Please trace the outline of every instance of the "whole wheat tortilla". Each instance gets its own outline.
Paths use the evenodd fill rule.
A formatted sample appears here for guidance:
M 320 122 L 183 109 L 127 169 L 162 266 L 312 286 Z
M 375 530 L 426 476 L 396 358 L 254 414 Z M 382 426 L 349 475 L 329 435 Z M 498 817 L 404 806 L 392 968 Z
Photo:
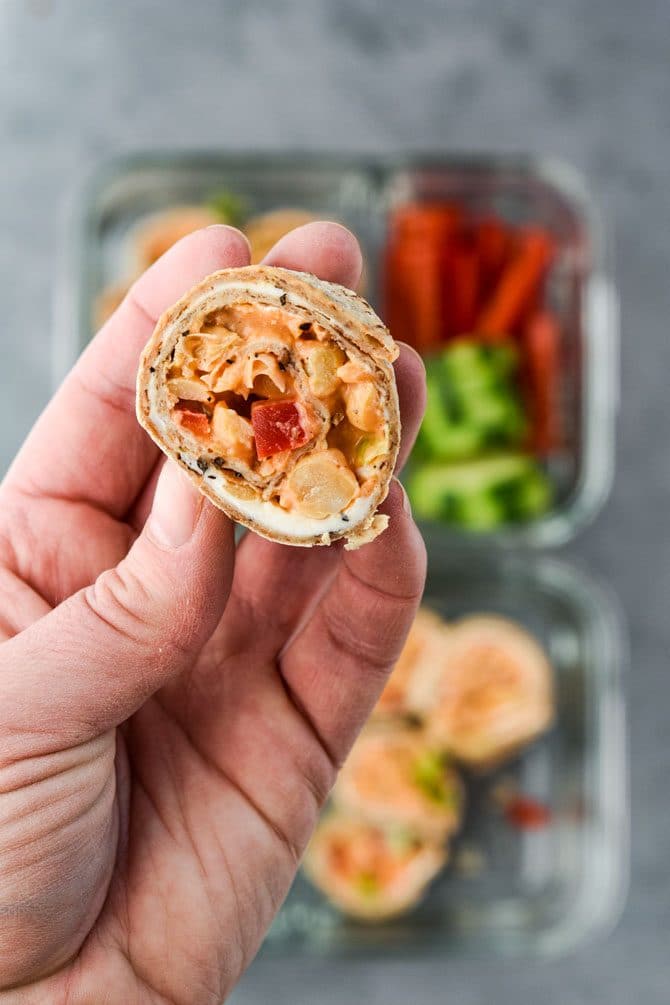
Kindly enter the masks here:
M 252 266 L 223 270 L 208 276 L 162 315 L 142 355 L 137 380 L 137 418 L 165 454 L 181 466 L 204 495 L 236 521 L 268 539 L 297 546 L 327 545 L 344 537 L 348 548 L 358 547 L 378 535 L 388 525 L 388 518 L 375 512 L 386 497 L 398 453 L 400 426 L 397 391 L 392 363 L 399 353 L 396 345 L 382 321 L 359 295 L 337 284 L 326 282 L 312 275 L 269 266 Z M 204 317 L 216 309 L 233 304 L 255 304 L 282 309 L 303 322 L 308 320 L 320 324 L 336 344 L 373 368 L 373 376 L 388 434 L 389 447 L 375 489 L 368 498 L 358 497 L 347 510 L 346 519 L 338 513 L 324 519 L 306 518 L 261 498 L 250 483 L 233 465 L 206 448 L 193 449 L 193 441 L 171 417 L 166 386 L 167 375 L 178 341 L 185 334 L 196 330 Z

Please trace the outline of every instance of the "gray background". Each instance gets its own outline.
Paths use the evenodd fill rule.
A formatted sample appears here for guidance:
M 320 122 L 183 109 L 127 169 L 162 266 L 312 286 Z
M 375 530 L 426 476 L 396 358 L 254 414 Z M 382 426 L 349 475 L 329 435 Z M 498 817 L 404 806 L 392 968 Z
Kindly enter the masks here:
M 584 171 L 599 196 L 615 236 L 617 273 L 623 307 L 623 397 L 615 490 L 602 517 L 568 552 L 611 582 L 628 612 L 633 656 L 629 683 L 634 828 L 632 890 L 623 920 L 609 940 L 564 962 L 539 965 L 418 962 L 398 957 L 384 963 L 263 962 L 253 967 L 233 999 L 237 1003 L 395 1003 L 479 1005 L 520 1001 L 554 1003 L 666 1003 L 670 997 L 670 883 L 667 872 L 670 820 L 667 692 L 670 580 L 665 518 L 670 491 L 668 432 L 670 413 L 670 201 L 667 184 L 670 159 L 670 5 L 665 2 L 614 0 L 584 2 L 392 0 L 232 2 L 212 0 L 0 0 L 0 301 L 4 323 L 0 338 L 0 470 L 5 467 L 49 393 L 48 353 L 53 285 L 64 234 L 62 206 L 77 179 L 103 156 L 136 148 L 181 146 L 380 151 L 427 147 L 445 150 L 535 150 L 567 158 Z

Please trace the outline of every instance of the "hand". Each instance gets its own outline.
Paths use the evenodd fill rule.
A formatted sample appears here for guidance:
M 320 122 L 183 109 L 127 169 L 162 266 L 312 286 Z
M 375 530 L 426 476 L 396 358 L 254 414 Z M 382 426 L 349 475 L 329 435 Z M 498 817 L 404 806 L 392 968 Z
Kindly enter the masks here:
M 0 1003 L 171 1003 L 219 1005 L 247 966 L 288 889 L 338 768 L 369 713 L 401 648 L 422 592 L 426 555 L 398 483 L 394 483 L 384 509 L 391 517 L 390 529 L 360 551 L 347 553 L 337 546 L 307 550 L 276 545 L 249 533 L 235 551 L 232 526 L 156 448 L 134 420 L 134 384 L 139 355 L 161 312 L 198 280 L 218 268 L 248 264 L 246 239 L 229 227 L 212 227 L 182 240 L 138 281 L 122 305 L 91 343 L 35 427 L 0 488 L 0 985 Z M 335 224 L 310 224 L 295 231 L 276 245 L 267 261 L 355 287 L 362 260 L 354 237 Z M 406 455 L 416 433 L 424 403 L 422 365 L 412 350 L 404 350 L 397 365 Z

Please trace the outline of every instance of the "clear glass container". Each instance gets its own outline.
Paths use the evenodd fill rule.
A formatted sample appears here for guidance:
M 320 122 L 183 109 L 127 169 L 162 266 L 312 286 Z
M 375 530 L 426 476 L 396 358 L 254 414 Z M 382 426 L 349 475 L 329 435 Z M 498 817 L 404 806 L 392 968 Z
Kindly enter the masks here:
M 483 857 L 483 871 L 468 879 L 449 867 L 433 885 L 426 899 L 408 916 L 382 925 L 363 925 L 344 919 L 300 876 L 268 938 L 265 951 L 354 952 L 383 952 L 400 948 L 482 958 L 487 955 L 553 956 L 569 951 L 609 929 L 618 917 L 626 893 L 629 832 L 625 727 L 622 675 L 626 646 L 616 602 L 597 582 L 569 565 L 546 557 L 520 558 L 508 554 L 487 561 L 451 561 L 433 553 L 424 602 L 449 618 L 476 612 L 498 613 L 523 623 L 544 644 L 555 669 L 557 709 L 556 725 L 546 736 L 491 778 L 469 778 L 469 802 L 465 827 L 453 850 L 457 857 L 459 844 L 474 847 Z M 540 830 L 517 830 L 506 823 L 492 798 L 496 780 L 513 781 L 526 793 L 551 808 L 551 824 Z
M 484 216 L 492 213 L 516 225 L 535 224 L 556 239 L 557 259 L 550 271 L 547 295 L 548 305 L 562 328 L 560 416 L 565 445 L 546 461 L 555 492 L 555 502 L 547 515 L 535 521 L 474 534 L 440 526 L 441 535 L 446 530 L 455 545 L 465 540 L 468 546 L 514 545 L 553 546 L 563 543 L 594 518 L 609 494 L 613 472 L 615 421 L 618 404 L 618 300 L 608 269 L 608 258 L 603 225 L 593 200 L 579 176 L 566 165 L 553 160 L 480 159 L 411 160 L 403 167 L 397 167 L 386 177 L 383 200 L 387 208 L 408 201 L 450 200 Z
M 366 250 L 368 263 L 374 262 L 373 250 L 379 246 L 383 236 L 383 224 L 376 210 L 374 174 L 359 159 L 317 161 L 308 157 L 232 156 L 212 153 L 192 154 L 164 154 L 132 156 L 105 163 L 73 197 L 61 277 L 57 292 L 53 364 L 54 382 L 59 382 L 93 334 L 96 298 L 105 287 L 116 284 L 127 275 L 129 263 L 129 238 L 138 221 L 152 213 L 180 204 L 204 204 L 221 191 L 229 191 L 240 197 L 249 216 L 282 207 L 303 208 L 325 218 L 340 220 L 356 231 Z M 375 270 L 371 265 L 370 286 L 377 287 Z
M 455 546 L 553 546 L 567 541 L 596 515 L 607 497 L 612 479 L 617 395 L 618 330 L 616 293 L 609 274 L 602 223 L 592 200 L 578 176 L 568 166 L 551 161 L 516 158 L 317 158 L 304 155 L 247 156 L 209 153 L 140 156 L 112 162 L 95 175 L 78 199 L 59 296 L 54 354 L 54 378 L 59 380 L 91 336 L 95 299 L 104 287 L 127 273 L 128 235 L 142 216 L 177 203 L 205 202 L 220 189 L 240 195 L 250 215 L 283 206 L 301 207 L 350 226 L 361 240 L 366 260 L 366 297 L 379 307 L 379 264 L 389 209 L 406 199 L 450 198 L 483 212 L 492 211 L 515 223 L 535 222 L 556 236 L 560 255 L 551 273 L 548 297 L 563 332 L 561 413 L 566 446 L 548 462 L 557 500 L 547 515 L 535 521 L 475 534 L 443 526 L 436 529 L 440 538 L 447 533 Z

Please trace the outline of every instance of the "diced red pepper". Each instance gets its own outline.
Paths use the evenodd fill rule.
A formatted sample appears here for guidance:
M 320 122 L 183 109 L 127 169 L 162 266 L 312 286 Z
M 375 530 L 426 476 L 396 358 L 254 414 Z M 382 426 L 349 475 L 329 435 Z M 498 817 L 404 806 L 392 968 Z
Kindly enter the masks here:
M 294 450 L 308 442 L 310 435 L 308 430 L 304 428 L 300 410 L 294 399 L 255 401 L 251 410 L 251 419 L 258 458 L 262 459 L 287 450 Z
M 176 406 L 174 414 L 176 421 L 184 428 L 200 438 L 205 438 L 209 436 L 210 432 L 210 428 L 208 415 L 200 408 L 190 406 L 184 403 L 180 403 Z
M 534 830 L 546 827 L 551 822 L 551 813 L 548 807 L 542 803 L 530 797 L 519 795 L 511 799 L 505 806 L 505 815 L 508 822 L 519 830 Z

